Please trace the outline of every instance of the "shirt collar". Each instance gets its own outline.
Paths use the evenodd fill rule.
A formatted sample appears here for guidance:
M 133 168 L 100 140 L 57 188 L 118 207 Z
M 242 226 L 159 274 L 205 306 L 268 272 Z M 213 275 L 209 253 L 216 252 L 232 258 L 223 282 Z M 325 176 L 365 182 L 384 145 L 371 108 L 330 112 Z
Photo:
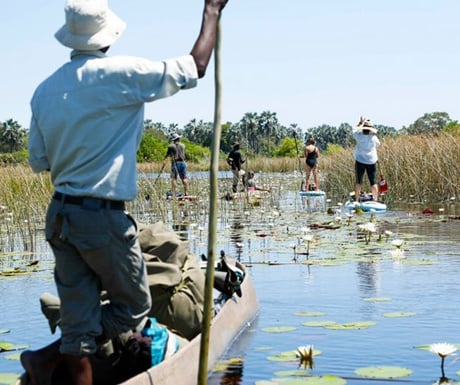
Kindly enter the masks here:
M 102 58 L 107 56 L 105 53 L 99 50 L 95 51 L 94 50 L 90 51 L 78 50 L 73 50 L 71 53 L 71 59 L 73 59 L 77 57 L 78 56 L 91 56 L 99 58 Z

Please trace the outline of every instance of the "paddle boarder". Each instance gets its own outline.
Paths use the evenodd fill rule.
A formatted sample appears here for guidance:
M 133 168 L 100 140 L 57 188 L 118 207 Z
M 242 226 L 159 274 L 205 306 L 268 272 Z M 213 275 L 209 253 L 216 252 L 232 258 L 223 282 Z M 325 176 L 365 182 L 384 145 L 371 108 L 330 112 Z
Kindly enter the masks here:
M 355 164 L 355 174 L 356 178 L 355 191 L 355 201 L 359 202 L 361 193 L 364 174 L 366 173 L 371 186 L 372 199 L 377 202 L 379 192 L 378 185 L 376 181 L 377 165 L 378 160 L 377 147 L 380 146 L 380 141 L 376 135 L 377 131 L 370 120 L 363 117 L 361 117 L 357 125 L 353 131 L 353 136 L 356 141 L 356 146 L 354 154 Z

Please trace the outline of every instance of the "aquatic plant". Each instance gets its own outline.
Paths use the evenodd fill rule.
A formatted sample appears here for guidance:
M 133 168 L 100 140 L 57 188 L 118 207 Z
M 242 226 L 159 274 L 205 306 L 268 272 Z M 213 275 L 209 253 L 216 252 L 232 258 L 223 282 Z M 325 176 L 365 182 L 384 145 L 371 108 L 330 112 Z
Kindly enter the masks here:
M 313 369 L 314 365 L 313 359 L 314 353 L 313 345 L 310 345 L 306 346 L 302 346 L 297 348 L 297 353 L 300 359 L 299 366 L 299 367 L 303 367 L 305 369 Z
M 457 348 L 455 345 L 447 343 L 434 343 L 429 346 L 429 351 L 441 357 L 441 378 L 444 379 L 445 377 L 444 366 L 444 362 L 445 358 L 449 356 L 454 354 L 457 350 Z

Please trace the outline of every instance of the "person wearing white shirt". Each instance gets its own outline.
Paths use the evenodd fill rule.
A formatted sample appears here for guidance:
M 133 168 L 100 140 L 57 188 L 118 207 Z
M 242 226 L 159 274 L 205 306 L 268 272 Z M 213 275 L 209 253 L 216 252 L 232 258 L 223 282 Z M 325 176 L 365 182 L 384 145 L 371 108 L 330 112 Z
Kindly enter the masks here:
M 378 157 L 377 151 L 377 147 L 380 146 L 380 141 L 376 135 L 377 131 L 369 119 L 365 119 L 361 117 L 359 122 L 353 131 L 353 136 L 356 141 L 356 146 L 354 154 L 356 182 L 355 187 L 355 200 L 359 202 L 364 175 L 366 173 L 371 186 L 371 191 L 373 200 L 377 201 L 379 192 L 376 178 Z

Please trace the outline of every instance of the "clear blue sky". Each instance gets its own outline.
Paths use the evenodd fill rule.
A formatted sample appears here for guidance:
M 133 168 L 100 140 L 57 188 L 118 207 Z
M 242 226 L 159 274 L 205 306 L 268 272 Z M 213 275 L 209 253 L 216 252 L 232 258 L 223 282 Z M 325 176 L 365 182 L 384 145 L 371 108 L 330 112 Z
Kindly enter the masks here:
M 453 120 L 460 120 L 459 48 L 460 26 L 460 0 L 230 0 L 222 17 L 223 34 L 222 39 L 223 121 L 238 122 L 246 112 L 275 111 L 282 125 L 296 123 L 304 129 L 325 123 L 336 126 L 343 122 L 354 124 L 362 114 L 377 123 L 399 128 L 410 124 L 425 113 L 438 111 L 447 112 Z M 3 2 L 0 17 L 0 28 L 2 56 L 0 63 L 0 83 L 2 87 L 0 106 L 0 122 L 12 118 L 28 128 L 30 118 L 29 101 L 36 85 L 68 59 L 70 51 L 55 40 L 54 34 L 64 21 L 64 0 L 27 0 Z M 112 9 L 129 24 L 123 36 L 112 47 L 108 54 L 127 54 L 156 59 L 163 59 L 189 53 L 198 32 L 203 2 L 198 0 L 155 1 L 151 0 L 109 0 Z M 146 118 L 168 124 L 174 122 L 182 125 L 194 118 L 213 121 L 214 81 L 212 62 L 206 78 L 201 80 L 197 88 L 149 105 L 146 109 Z

